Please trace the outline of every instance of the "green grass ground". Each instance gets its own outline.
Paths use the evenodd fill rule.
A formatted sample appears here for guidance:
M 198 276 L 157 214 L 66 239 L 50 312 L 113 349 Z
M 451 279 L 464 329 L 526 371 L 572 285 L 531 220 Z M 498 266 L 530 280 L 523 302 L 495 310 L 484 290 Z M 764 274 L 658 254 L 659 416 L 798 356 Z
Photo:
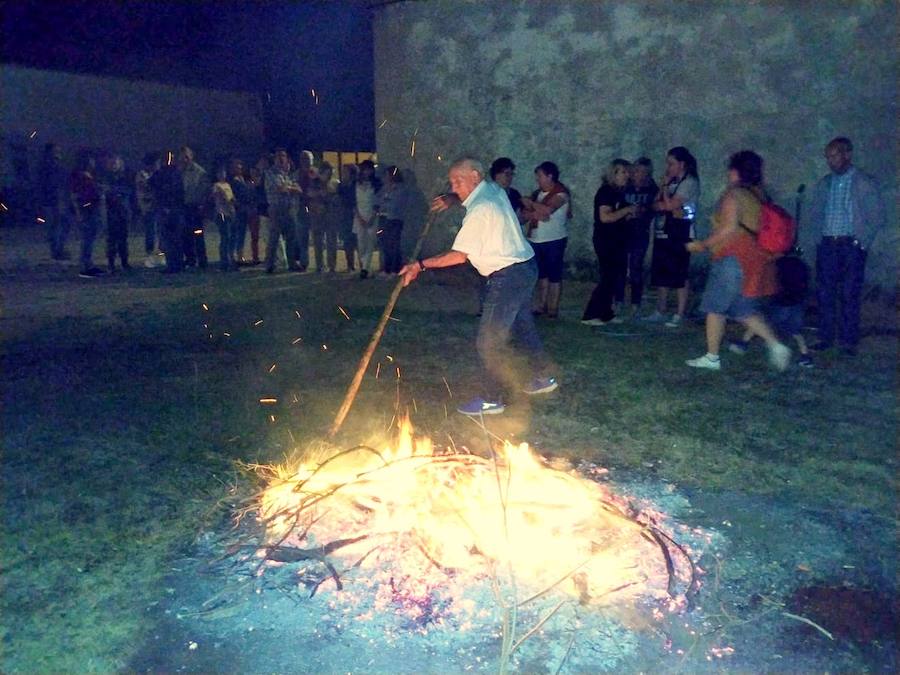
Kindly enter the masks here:
M 200 529 L 220 527 L 237 474 L 233 461 L 273 461 L 323 437 L 394 282 L 346 276 L 264 275 L 258 267 L 227 275 L 214 270 L 168 278 L 148 269 L 97 280 L 79 280 L 76 266 L 51 263 L 37 232 L 12 229 L 1 232 L 3 399 L 2 668 L 5 672 L 111 670 L 126 668 L 150 630 L 148 611 L 159 599 L 174 561 L 185 554 Z M 866 309 L 867 335 L 858 358 L 824 355 L 810 372 L 795 368 L 779 376 L 766 369 L 761 347 L 743 358 L 727 356 L 721 373 L 698 372 L 682 366 L 684 359 L 702 353 L 702 328 L 694 323 L 676 332 L 626 324 L 611 330 L 588 329 L 577 322 L 590 285 L 573 283 L 566 286 L 562 321 L 540 324 L 547 349 L 558 363 L 562 388 L 552 396 L 518 403 L 491 424 L 496 434 L 530 442 L 544 454 L 589 459 L 631 475 L 653 477 L 699 493 L 743 494 L 756 500 L 791 503 L 821 513 L 868 512 L 892 533 L 896 514 L 896 329 L 894 308 L 873 305 Z M 473 351 L 476 299 L 472 276 L 462 271 L 430 274 L 404 292 L 339 441 L 347 446 L 385 432 L 399 404 L 436 443 L 480 446 L 481 432 L 452 409 L 478 385 L 479 367 Z M 893 560 L 894 540 L 883 543 L 884 560 Z M 272 407 L 258 403 L 265 396 L 279 399 Z M 139 241 L 133 240 L 134 259 L 140 263 Z

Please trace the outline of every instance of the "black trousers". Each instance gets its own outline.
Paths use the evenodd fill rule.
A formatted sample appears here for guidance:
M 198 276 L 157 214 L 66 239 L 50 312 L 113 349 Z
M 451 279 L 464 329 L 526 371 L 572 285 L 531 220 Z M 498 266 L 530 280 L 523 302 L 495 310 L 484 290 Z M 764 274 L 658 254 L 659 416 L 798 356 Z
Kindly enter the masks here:
M 598 259 L 600 277 L 584 312 L 583 319 L 599 319 L 603 321 L 609 321 L 615 316 L 612 307 L 617 281 L 625 274 L 627 267 L 627 230 L 620 224 L 613 224 L 603 229 L 596 229 L 593 236 L 593 246 Z
M 403 224 L 403 220 L 382 220 L 380 224 L 379 240 L 381 245 L 383 266 L 383 271 L 390 274 L 395 274 L 399 272 L 403 265 L 401 246 L 401 239 Z
M 184 266 L 184 239 L 185 221 L 183 209 L 179 208 L 162 208 L 159 212 L 160 237 L 162 249 L 165 254 L 166 268 L 171 272 L 180 272 Z
M 208 263 L 205 242 L 203 215 L 202 207 L 188 204 L 185 208 L 185 227 L 183 233 L 183 250 L 186 263 L 191 266 L 196 265 L 202 268 L 206 268 Z
M 107 215 L 107 227 L 106 250 L 107 262 L 110 267 L 114 267 L 117 254 L 123 267 L 128 267 L 128 220 L 127 213 L 120 207 L 108 208 Z

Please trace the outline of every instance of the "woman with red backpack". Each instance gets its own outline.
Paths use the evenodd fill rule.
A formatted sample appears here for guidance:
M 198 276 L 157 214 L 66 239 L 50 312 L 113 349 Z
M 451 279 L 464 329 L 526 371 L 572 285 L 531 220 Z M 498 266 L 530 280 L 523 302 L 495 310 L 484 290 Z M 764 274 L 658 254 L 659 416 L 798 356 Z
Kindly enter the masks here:
M 777 290 L 775 256 L 760 245 L 757 239 L 763 205 L 769 201 L 763 187 L 763 159 L 753 151 L 745 150 L 732 155 L 728 164 L 728 186 L 721 197 L 712 219 L 713 231 L 707 239 L 689 242 L 685 248 L 692 253 L 710 251 L 712 259 L 706 286 L 700 308 L 706 315 L 707 354 L 686 362 L 689 367 L 717 370 L 721 368 L 719 353 L 727 319 L 737 320 L 765 340 L 771 365 L 779 371 L 785 370 L 790 362 L 790 349 L 780 342 L 760 312 L 759 303 L 762 298 L 773 295 Z

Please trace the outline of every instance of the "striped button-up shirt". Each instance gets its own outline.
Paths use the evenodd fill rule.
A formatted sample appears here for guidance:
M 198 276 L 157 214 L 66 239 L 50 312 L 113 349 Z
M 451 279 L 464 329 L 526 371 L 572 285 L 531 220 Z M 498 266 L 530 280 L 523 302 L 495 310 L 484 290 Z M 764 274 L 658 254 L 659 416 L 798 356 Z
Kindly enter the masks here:
M 830 189 L 828 194 L 823 232 L 823 236 L 854 236 L 853 215 L 853 209 L 851 195 L 851 189 L 855 170 L 852 166 L 844 174 L 832 174 Z

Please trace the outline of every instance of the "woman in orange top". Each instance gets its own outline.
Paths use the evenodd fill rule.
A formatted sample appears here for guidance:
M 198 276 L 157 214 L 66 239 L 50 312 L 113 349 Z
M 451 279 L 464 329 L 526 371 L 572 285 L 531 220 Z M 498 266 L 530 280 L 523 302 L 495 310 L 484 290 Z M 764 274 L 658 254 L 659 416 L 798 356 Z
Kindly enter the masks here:
M 728 186 L 720 199 L 713 221 L 713 231 L 709 238 L 688 243 L 686 247 L 691 252 L 711 251 L 712 261 L 700 309 L 706 313 L 707 354 L 686 362 L 689 367 L 720 370 L 719 352 L 728 317 L 739 321 L 766 341 L 770 363 L 778 370 L 784 370 L 790 362 L 790 350 L 780 342 L 761 314 L 759 308 L 760 299 L 774 294 L 777 290 L 773 256 L 761 248 L 756 240 L 762 203 L 768 200 L 763 188 L 763 160 L 758 154 L 746 149 L 731 156 L 728 166 Z

